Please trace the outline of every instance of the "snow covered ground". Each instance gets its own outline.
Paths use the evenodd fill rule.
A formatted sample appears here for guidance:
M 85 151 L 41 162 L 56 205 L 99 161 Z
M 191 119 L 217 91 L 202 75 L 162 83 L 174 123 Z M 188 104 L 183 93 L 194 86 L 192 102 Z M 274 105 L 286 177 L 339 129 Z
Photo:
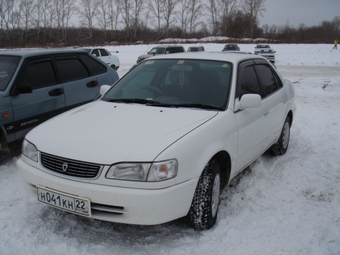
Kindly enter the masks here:
M 41 254 L 67 254 L 71 255 L 86 254 L 110 254 L 185 255 L 189 254 L 236 255 L 258 254 L 267 255 L 279 254 L 283 255 L 300 254 L 317 255 L 340 254 L 340 71 L 340 49 L 332 50 L 333 44 L 305 44 L 301 45 L 279 44 L 272 46 L 276 50 L 277 68 L 285 78 L 289 79 L 294 83 L 296 91 L 297 114 L 291 130 L 290 146 L 285 156 L 277 157 L 263 155 L 245 171 L 234 179 L 231 184 L 222 194 L 218 221 L 215 227 L 210 230 L 200 232 L 192 230 L 184 219 L 157 226 L 141 226 L 117 224 L 84 218 L 55 209 L 39 203 L 24 190 L 15 166 L 17 155 L 0 165 L 0 255 Z M 118 72 L 120 76 L 124 75 L 135 62 L 138 56 L 144 53 L 150 46 L 146 45 L 106 47 L 110 50 L 118 50 L 121 66 Z M 223 44 L 203 43 L 207 51 L 221 51 Z M 253 52 L 254 44 L 239 44 L 241 50 Z M 185 49 L 191 45 L 185 44 Z

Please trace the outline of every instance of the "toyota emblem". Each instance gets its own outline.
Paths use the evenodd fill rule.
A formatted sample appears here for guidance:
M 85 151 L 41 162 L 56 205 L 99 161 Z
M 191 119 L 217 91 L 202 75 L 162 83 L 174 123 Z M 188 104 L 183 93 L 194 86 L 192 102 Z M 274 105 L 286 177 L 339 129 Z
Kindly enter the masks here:
M 65 173 L 68 169 L 68 163 L 64 162 L 62 166 L 63 173 L 64 171 Z

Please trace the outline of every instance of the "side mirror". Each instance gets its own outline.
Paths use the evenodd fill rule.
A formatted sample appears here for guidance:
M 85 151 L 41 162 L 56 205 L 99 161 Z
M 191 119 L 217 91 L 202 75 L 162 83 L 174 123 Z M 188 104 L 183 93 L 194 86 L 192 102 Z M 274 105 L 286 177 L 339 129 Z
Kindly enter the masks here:
M 99 92 L 101 96 L 105 94 L 111 87 L 110 85 L 103 85 L 100 87 L 100 91 Z
M 259 107 L 261 104 L 261 96 L 257 94 L 245 94 L 241 97 L 240 104 L 240 109 L 252 108 Z
M 32 86 L 29 84 L 18 84 L 16 87 L 16 92 L 17 90 L 18 94 L 25 94 L 32 93 L 33 89 L 32 91 Z

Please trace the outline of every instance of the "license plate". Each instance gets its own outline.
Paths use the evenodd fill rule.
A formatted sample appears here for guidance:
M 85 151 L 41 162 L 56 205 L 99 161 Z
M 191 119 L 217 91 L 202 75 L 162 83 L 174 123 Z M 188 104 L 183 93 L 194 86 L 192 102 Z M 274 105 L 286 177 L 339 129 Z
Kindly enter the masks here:
M 37 186 L 37 195 L 38 201 L 60 209 L 64 210 L 81 215 L 86 216 L 90 216 L 90 200 L 86 198 L 82 198 L 68 194 L 60 192 L 43 187 Z

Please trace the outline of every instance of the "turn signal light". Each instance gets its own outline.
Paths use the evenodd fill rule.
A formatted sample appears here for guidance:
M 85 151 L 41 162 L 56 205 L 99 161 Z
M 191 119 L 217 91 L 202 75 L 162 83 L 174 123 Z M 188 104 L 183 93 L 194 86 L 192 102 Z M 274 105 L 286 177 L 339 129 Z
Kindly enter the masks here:
M 3 118 L 9 118 L 10 116 L 10 114 L 8 113 L 4 113 L 3 116 Z

